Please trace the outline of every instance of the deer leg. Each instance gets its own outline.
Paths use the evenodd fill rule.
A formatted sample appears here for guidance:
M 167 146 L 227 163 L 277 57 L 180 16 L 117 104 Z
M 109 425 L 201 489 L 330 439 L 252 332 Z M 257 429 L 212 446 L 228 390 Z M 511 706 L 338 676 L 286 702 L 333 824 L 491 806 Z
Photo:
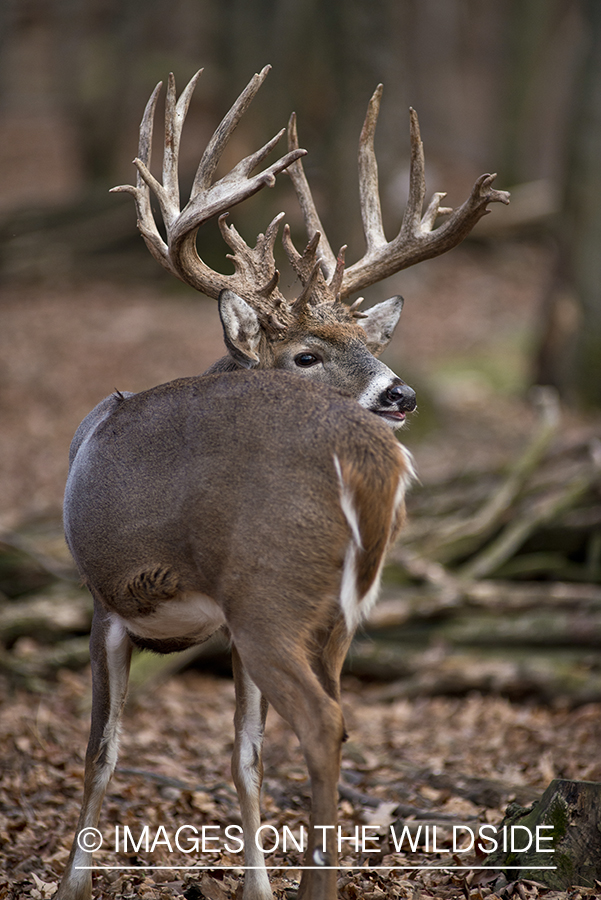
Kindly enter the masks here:
M 243 900 L 272 900 L 272 893 L 265 865 L 265 857 L 256 842 L 260 825 L 260 794 L 263 776 L 262 747 L 265 722 L 268 709 L 268 703 L 245 669 L 234 644 L 232 648 L 232 660 L 236 697 L 234 750 L 232 760 L 232 773 L 239 800 L 245 844 L 245 865 L 249 867 L 245 873 L 243 895 Z
M 92 712 L 90 737 L 86 753 L 83 802 L 69 859 L 56 896 L 57 900 L 90 900 L 92 891 L 92 849 L 94 842 L 94 832 L 89 830 L 97 828 L 103 798 L 117 759 L 120 718 L 126 697 L 132 645 L 124 627 L 119 620 L 110 618 L 96 598 L 90 643 L 92 676 Z
M 236 629 L 230 624 L 241 660 L 254 683 L 280 715 L 291 725 L 299 740 L 311 779 L 312 805 L 308 844 L 304 860 L 305 869 L 302 876 L 299 897 L 314 900 L 336 900 L 337 837 L 336 833 L 340 755 L 344 729 L 342 711 L 338 702 L 324 688 L 310 664 L 311 653 L 303 647 L 295 646 L 283 647 L 273 640 L 273 635 L 261 634 L 255 618 L 252 635 L 244 634 L 236 635 Z
M 338 859 L 338 836 L 335 828 L 322 829 L 318 826 L 328 823 L 328 818 L 332 817 L 331 824 L 337 824 L 338 785 L 340 770 L 341 744 L 347 738 L 340 702 L 340 673 L 352 638 L 341 615 L 334 623 L 321 654 L 311 662 L 322 688 L 334 703 L 322 709 L 327 721 L 322 726 L 324 735 L 329 732 L 332 746 L 329 751 L 324 747 L 322 733 L 311 734 L 303 725 L 304 740 L 299 736 L 311 779 L 312 793 L 312 804 L 309 841 L 305 861 L 306 865 L 336 866 Z M 337 871 L 333 868 L 322 870 L 306 870 L 301 882 L 298 900 L 316 897 L 333 898 L 337 896 Z M 320 759 L 320 752 L 328 754 L 327 759 Z
M 303 872 L 297 900 L 335 900 L 337 893 L 337 873 L 338 853 L 336 832 L 341 748 L 344 731 L 342 711 L 336 702 L 324 697 L 320 708 L 299 716 L 295 727 L 305 759 L 311 782 L 312 801 L 308 844 L 303 865 L 310 867 Z
M 335 620 L 330 630 L 321 652 L 313 662 L 312 666 L 323 687 L 330 696 L 339 703 L 341 698 L 340 685 L 341 672 L 353 635 L 349 632 L 343 615 L 339 615 Z

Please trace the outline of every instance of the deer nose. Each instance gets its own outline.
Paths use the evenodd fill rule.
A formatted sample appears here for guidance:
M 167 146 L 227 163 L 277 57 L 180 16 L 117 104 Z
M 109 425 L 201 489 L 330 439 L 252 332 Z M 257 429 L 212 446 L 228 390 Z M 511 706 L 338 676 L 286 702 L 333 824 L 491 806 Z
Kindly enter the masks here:
M 404 383 L 398 384 L 398 383 L 388 388 L 385 392 L 385 397 L 386 401 L 397 406 L 401 412 L 413 412 L 416 408 L 416 396 L 414 390 Z

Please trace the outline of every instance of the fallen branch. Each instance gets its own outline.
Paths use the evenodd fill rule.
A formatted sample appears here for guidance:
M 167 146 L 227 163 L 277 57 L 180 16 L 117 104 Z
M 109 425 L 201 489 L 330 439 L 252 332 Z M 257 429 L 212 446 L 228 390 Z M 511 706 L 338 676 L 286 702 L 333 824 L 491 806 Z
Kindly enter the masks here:
M 0 644 L 10 647 L 19 637 L 28 636 L 36 640 L 56 642 L 61 636 L 68 636 L 74 633 L 89 633 L 92 616 L 92 599 L 87 591 L 76 591 L 65 587 L 59 591 L 48 591 L 30 598 L 6 603 L 0 607 Z
M 575 505 L 597 482 L 599 477 L 598 470 L 576 478 L 556 494 L 539 502 L 534 508 L 529 510 L 521 517 L 510 522 L 495 541 L 490 544 L 471 560 L 459 569 L 458 576 L 464 579 L 477 579 L 486 577 L 499 568 L 502 564 L 515 555 L 516 552 L 537 529 L 547 524 Z
M 410 586 L 393 592 L 389 587 L 385 592 L 383 599 L 374 607 L 364 625 L 364 630 L 371 633 L 403 626 L 412 619 L 416 620 L 450 618 L 459 610 L 488 610 L 503 616 L 514 613 L 545 609 L 586 610 L 601 610 L 601 585 L 564 582 L 519 582 L 488 580 L 466 582 L 450 577 L 448 582 L 453 588 L 454 592 L 451 600 L 448 594 L 430 583 L 423 586 Z
M 540 464 L 557 432 L 560 421 L 560 414 L 557 394 L 553 389 L 540 387 L 533 396 L 540 411 L 539 423 L 534 435 L 523 453 L 511 467 L 504 481 L 472 516 L 439 523 L 437 527 L 423 543 L 421 550 L 424 555 L 443 563 L 448 563 L 454 559 L 467 556 L 481 545 L 484 540 L 493 533 L 523 490 L 528 479 Z

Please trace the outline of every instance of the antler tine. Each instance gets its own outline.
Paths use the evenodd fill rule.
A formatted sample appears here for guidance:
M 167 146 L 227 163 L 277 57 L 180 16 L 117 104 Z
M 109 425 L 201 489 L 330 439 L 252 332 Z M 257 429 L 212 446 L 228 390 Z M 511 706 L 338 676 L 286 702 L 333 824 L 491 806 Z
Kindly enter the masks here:
M 285 214 L 280 212 L 271 222 L 266 230 L 265 234 L 258 234 L 256 245 L 254 249 L 249 248 L 234 226 L 227 223 L 227 214 L 220 216 L 218 222 L 222 237 L 234 253 L 226 256 L 233 261 L 237 270 L 242 271 L 246 265 L 249 274 L 252 267 L 252 276 L 254 280 L 262 276 L 270 281 L 276 271 L 274 253 L 274 247 L 280 224 Z M 264 287 L 260 287 L 259 292 L 264 294 Z
M 191 198 L 173 226 L 169 241 L 171 256 L 175 258 L 179 252 L 181 242 L 188 239 L 195 240 L 196 233 L 201 224 L 247 199 L 266 186 L 272 187 L 275 182 L 275 176 L 300 157 L 305 155 L 307 151 L 301 149 L 288 153 L 262 172 L 250 178 L 250 173 L 260 160 L 268 153 L 281 137 L 283 130 L 260 150 L 244 159 L 221 179 Z
M 220 123 L 205 150 L 199 164 L 192 187 L 191 198 L 195 197 L 197 193 L 205 191 L 209 188 L 216 169 L 224 149 L 237 126 L 269 73 L 271 66 L 267 65 L 260 72 L 255 74 Z
M 314 299 L 313 295 L 320 275 L 322 276 L 320 261 L 318 260 L 313 263 L 302 290 L 298 297 L 294 301 L 291 307 L 294 314 L 298 316 L 306 308 L 313 305 Z
M 367 111 L 359 142 L 359 180 L 361 213 L 368 254 L 372 252 L 379 247 L 386 244 L 386 240 L 383 227 L 378 182 L 378 170 L 374 147 L 374 137 L 383 89 L 383 85 L 379 84 L 369 102 Z
M 373 138 L 381 94 L 380 85 L 371 99 L 361 137 L 359 155 L 361 203 L 367 247 L 364 257 L 344 271 L 339 295 L 344 298 L 401 270 L 426 259 L 440 255 L 460 243 L 472 229 L 478 220 L 489 212 L 487 205 L 492 202 L 509 203 L 509 192 L 492 189 L 491 185 L 496 175 L 482 175 L 476 182 L 467 200 L 454 211 L 439 204 L 446 195 L 441 192 L 435 193 L 425 213 L 422 215 L 425 192 L 424 157 L 417 114 L 410 109 L 411 137 L 411 165 L 409 198 L 399 233 L 393 241 L 386 242 L 382 226 L 377 183 L 377 168 L 373 146 Z M 438 216 L 451 213 L 449 219 L 435 229 L 434 225 Z
M 163 184 L 157 181 L 149 171 L 155 102 L 150 110 L 148 104 L 140 130 L 140 147 L 144 149 L 144 157 L 135 159 L 134 163 L 138 169 L 138 181 L 143 180 L 146 185 L 147 208 L 144 223 L 158 234 L 151 209 L 148 189 L 151 188 L 159 203 L 164 223 L 168 234 L 180 215 L 178 173 L 179 149 L 182 129 L 194 88 L 199 77 L 203 70 L 199 70 L 190 81 L 177 102 L 174 75 L 170 72 L 165 107 L 165 129 L 163 163 Z M 170 258 L 169 247 L 161 240 L 159 260 L 171 271 L 180 277 Z
M 157 228 L 151 208 L 149 186 L 138 169 L 136 186 L 122 185 L 111 188 L 110 192 L 123 192 L 130 193 L 135 199 L 138 221 L 138 227 L 152 256 L 168 269 L 176 274 L 169 260 L 168 249 Z M 138 158 L 146 167 L 150 166 L 151 157 L 154 115 L 159 94 L 162 87 L 162 82 L 158 82 L 145 108 L 139 131 Z
M 410 120 L 410 143 L 411 149 L 409 193 L 407 205 L 403 217 L 400 233 L 405 238 L 414 233 L 419 227 L 422 216 L 423 204 L 426 192 L 425 173 L 425 162 L 423 146 L 421 139 L 418 117 L 416 112 L 411 106 L 409 110 Z
M 318 232 L 321 236 L 318 252 L 324 274 L 327 279 L 332 277 L 336 269 L 337 258 L 333 252 L 326 236 L 316 208 L 314 200 L 301 161 L 297 160 L 288 167 L 287 172 L 292 181 L 303 216 L 309 240 Z M 288 145 L 289 151 L 297 150 L 299 145 L 296 121 L 296 114 L 292 113 L 288 125 Z
M 163 82 L 159 81 L 151 95 L 145 109 L 140 127 L 138 151 L 138 158 L 150 167 L 152 148 L 152 143 L 154 119 L 156 105 Z M 145 191 L 146 195 L 149 197 L 148 188 L 138 172 L 137 186 Z M 114 191 L 119 190 L 119 188 L 113 188 Z
M 449 207 L 444 207 L 440 205 L 441 201 L 447 195 L 446 192 L 435 192 L 422 219 L 423 226 L 426 230 L 431 231 L 434 225 L 436 218 L 440 215 L 449 215 L 453 213 L 453 209 Z
M 231 171 L 230 176 L 233 177 L 240 174 L 245 176 L 249 175 L 264 158 L 272 151 L 286 131 L 284 127 L 259 150 L 240 161 Z M 275 182 L 275 174 L 267 169 L 265 174 L 269 172 L 270 177 L 267 185 L 272 187 Z
M 172 219 L 178 216 L 180 210 L 178 173 L 181 133 L 195 86 L 203 70 L 201 69 L 194 75 L 185 88 L 177 102 L 176 97 L 175 79 L 173 73 L 169 74 L 167 95 L 165 109 L 165 133 L 163 163 L 163 184 L 169 203 Z
M 345 261 L 345 254 L 347 249 L 347 245 L 343 245 L 339 251 L 336 262 L 336 268 L 329 285 L 332 292 L 335 298 L 338 298 L 344 273 Z

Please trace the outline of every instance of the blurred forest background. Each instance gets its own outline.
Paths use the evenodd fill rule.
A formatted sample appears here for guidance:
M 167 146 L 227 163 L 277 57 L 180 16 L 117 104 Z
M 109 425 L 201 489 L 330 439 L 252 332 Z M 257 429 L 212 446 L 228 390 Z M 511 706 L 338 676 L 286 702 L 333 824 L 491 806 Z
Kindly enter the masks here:
M 357 143 L 368 100 L 379 81 L 385 87 L 376 142 L 387 237 L 399 230 L 409 185 L 409 105 L 419 111 L 429 192 L 447 190 L 449 207 L 463 203 L 478 175 L 497 171 L 495 187 L 512 191 L 511 206 L 496 204 L 461 246 L 369 289 L 366 306 L 399 292 L 407 303 L 384 360 L 417 390 L 419 408 L 401 438 L 414 453 L 421 481 L 410 493 L 408 524 L 390 557 L 382 599 L 352 646 L 344 712 L 353 738 L 344 746 L 346 819 L 365 822 L 365 808 L 407 801 L 394 815 L 484 816 L 498 822 L 508 799 L 531 802 L 554 777 L 600 780 L 601 626 L 601 6 L 600 0 L 0 0 L 0 678 L 2 766 L 0 792 L 0 870 L 22 881 L 10 896 L 51 897 L 75 827 L 88 722 L 90 596 L 82 589 L 64 543 L 60 514 L 70 438 L 87 412 L 115 388 L 134 391 L 203 371 L 224 352 L 216 304 L 173 280 L 150 256 L 137 231 L 132 199 L 108 188 L 133 181 L 139 119 L 155 84 L 174 71 L 179 92 L 198 67 L 204 67 L 182 135 L 181 178 L 184 198 L 207 140 L 253 73 L 269 63 L 274 67 L 232 139 L 220 171 L 264 144 L 296 110 L 306 172 L 332 246 L 349 245 L 348 263 L 363 255 L 357 182 Z M 190 653 L 163 658 L 135 655 L 121 766 L 109 791 L 107 816 L 160 823 L 178 815 L 231 816 L 236 805 L 227 772 L 233 700 L 231 682 L 191 670 L 154 693 L 156 679 L 195 661 Z M 307 790 L 288 733 L 273 715 L 265 790 L 273 822 L 307 805 Z M 289 179 L 283 173 L 275 185 L 232 211 L 231 219 L 249 243 L 283 209 L 299 247 L 305 238 Z M 198 235 L 202 256 L 215 269 L 229 266 L 218 230 L 211 222 Z M 458 878 L 424 890 L 423 898 L 477 897 Z M 101 897 L 133 896 L 125 874 L 116 882 L 103 881 Z M 152 886 L 147 878 L 144 897 L 180 896 L 183 884 Z M 159 100 L 152 170 L 160 171 L 161 107 Z M 203 647 L 212 667 L 227 665 L 222 646 Z M 297 290 L 281 256 L 282 291 L 291 298 Z M 343 897 L 376 896 L 360 883 Z M 418 896 L 409 881 L 389 896 Z
M 535 234 L 552 246 L 533 368 L 534 381 L 557 384 L 569 400 L 601 405 L 601 217 L 599 159 L 601 143 L 601 10 L 595 0 L 361 0 L 174 0 L 4 0 L 0 8 L 0 233 L 2 240 L 0 275 L 4 281 L 40 279 L 56 283 L 83 276 L 106 278 L 157 276 L 137 239 L 128 199 L 106 196 L 109 186 L 133 179 L 131 163 L 140 113 L 154 84 L 173 69 L 181 88 L 200 64 L 206 68 L 185 131 L 183 184 L 190 181 L 202 144 L 252 73 L 269 61 L 275 69 L 232 149 L 231 159 L 282 127 L 293 109 L 299 116 L 301 143 L 311 151 L 306 166 L 333 244 L 349 243 L 352 260 L 362 249 L 354 175 L 357 137 L 368 98 L 378 82 L 385 83 L 385 99 L 377 140 L 384 206 L 392 227 L 399 221 L 406 197 L 408 150 L 405 110 L 412 104 L 420 114 L 430 186 L 447 188 L 451 205 L 461 202 L 475 176 L 493 167 L 499 172 L 498 187 L 515 189 L 512 209 L 497 211 L 478 233 Z M 266 223 L 265 207 L 275 208 L 273 197 L 264 196 L 235 215 L 251 233 Z
M 306 171 L 332 246 L 348 243 L 350 263 L 363 253 L 356 171 L 357 140 L 369 98 L 379 81 L 386 87 L 375 143 L 388 237 L 398 230 L 407 196 L 409 159 L 408 106 L 419 110 L 429 192 L 447 189 L 449 206 L 459 206 L 480 173 L 498 171 L 495 186 L 513 192 L 509 208 L 497 203 L 460 248 L 391 278 L 369 292 L 368 304 L 397 292 L 407 298 L 403 318 L 385 359 L 418 391 L 419 409 L 403 439 L 415 453 L 423 485 L 413 492 L 410 522 L 390 568 L 394 608 L 380 619 L 391 653 L 355 659 L 356 670 L 391 677 L 411 675 L 417 691 L 426 665 L 406 649 L 493 645 L 524 658 L 535 644 L 548 655 L 543 674 L 531 671 L 455 668 L 427 690 L 499 689 L 517 695 L 567 691 L 573 699 L 601 696 L 601 503 L 599 495 L 601 372 L 601 5 L 595 0 L 144 0 L 3 0 L 0 9 L 0 476 L 1 578 L 7 668 L 27 675 L 54 670 L 65 656 L 52 657 L 58 637 L 76 636 L 71 663 L 84 661 L 90 601 L 77 594 L 83 618 L 61 628 L 56 603 L 44 607 L 35 591 L 64 590 L 63 578 L 73 579 L 58 520 L 70 437 L 87 411 L 115 387 L 134 390 L 202 371 L 223 352 L 216 305 L 168 276 L 150 256 L 138 234 L 131 197 L 107 193 L 112 185 L 132 182 L 140 116 L 155 84 L 173 70 L 180 91 L 199 66 L 205 66 L 184 127 L 181 164 L 183 196 L 211 133 L 251 76 L 269 62 L 274 68 L 232 139 L 221 165 L 229 168 L 279 130 L 296 110 Z M 299 246 L 304 238 L 289 179 L 282 174 L 275 185 L 234 210 L 231 218 L 248 242 L 283 208 Z M 198 235 L 202 256 L 216 269 L 228 265 L 222 240 L 213 222 Z M 14 599 L 31 602 L 32 619 L 15 617 Z M 158 112 L 153 167 L 160 169 L 161 116 Z M 284 291 L 293 296 L 295 287 L 282 259 Z M 537 395 L 527 393 L 534 384 L 554 389 Z M 557 652 L 568 667 L 559 679 Z M 455 650 L 436 659 L 444 669 Z

